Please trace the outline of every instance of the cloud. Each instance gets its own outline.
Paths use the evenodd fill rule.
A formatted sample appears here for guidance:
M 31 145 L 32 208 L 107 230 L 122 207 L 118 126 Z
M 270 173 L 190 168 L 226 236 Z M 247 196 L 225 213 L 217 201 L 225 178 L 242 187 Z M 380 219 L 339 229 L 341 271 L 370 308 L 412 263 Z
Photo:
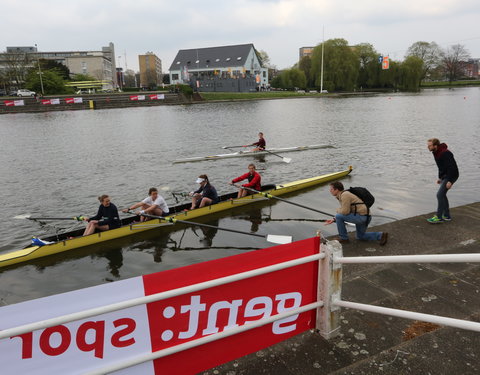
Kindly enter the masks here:
M 102 0 L 43 1 L 23 0 L 19 2 L 2 2 L 2 28 L 13 32 L 4 35 L 0 51 L 7 46 L 38 44 L 42 51 L 81 50 L 99 50 L 111 41 L 115 43 L 116 53 L 124 61 L 126 51 L 129 67 L 139 68 L 137 55 L 151 50 L 162 59 L 164 68 L 168 68 L 178 49 L 246 43 L 254 43 L 257 48 L 267 51 L 273 64 L 281 68 L 293 65 L 297 61 L 299 47 L 318 44 L 322 38 L 322 28 L 325 27 L 325 38 L 344 38 L 351 44 L 370 42 L 378 51 L 395 51 L 399 59 L 411 44 L 419 40 L 435 41 L 441 45 L 446 45 L 451 41 L 460 41 L 470 39 L 466 44 L 472 55 L 480 57 L 480 33 L 472 34 L 480 16 L 480 2 L 471 0 L 406 0 L 402 1 L 356 0 L 236 0 L 219 2 L 210 0 L 195 2 L 184 0 L 171 1 L 161 0 Z

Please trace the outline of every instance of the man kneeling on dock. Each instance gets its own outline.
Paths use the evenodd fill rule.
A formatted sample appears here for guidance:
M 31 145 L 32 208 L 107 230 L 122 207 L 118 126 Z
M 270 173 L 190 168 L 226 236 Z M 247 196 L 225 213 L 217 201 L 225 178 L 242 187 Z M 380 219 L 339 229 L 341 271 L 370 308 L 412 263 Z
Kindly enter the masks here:
M 146 214 L 158 216 L 167 216 L 169 213 L 169 209 L 167 204 L 164 198 L 158 194 L 158 189 L 153 187 L 149 189 L 148 196 L 143 200 L 133 205 L 127 209 L 121 210 L 125 213 L 129 211 L 138 208 L 142 208 L 137 214 L 141 215 Z M 141 221 L 147 220 L 148 218 L 144 216 L 141 216 Z
M 339 243 L 348 243 L 349 241 L 348 234 L 346 229 L 345 222 L 350 222 L 356 224 L 356 237 L 358 240 L 371 241 L 380 241 L 380 245 L 382 246 L 386 244 L 388 237 L 388 232 L 366 232 L 369 223 L 371 218 L 368 208 L 362 200 L 349 191 L 345 191 L 342 183 L 337 181 L 330 184 L 330 193 L 338 199 L 341 207 L 337 209 L 337 213 L 334 218 L 326 221 L 325 226 L 336 222 L 339 235 Z

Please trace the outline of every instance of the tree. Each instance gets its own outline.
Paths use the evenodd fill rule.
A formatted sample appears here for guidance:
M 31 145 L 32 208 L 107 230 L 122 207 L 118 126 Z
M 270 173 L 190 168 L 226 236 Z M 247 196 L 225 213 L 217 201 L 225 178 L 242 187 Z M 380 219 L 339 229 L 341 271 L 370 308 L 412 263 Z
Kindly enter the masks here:
M 271 82 L 272 87 L 287 89 L 301 88 L 304 89 L 306 88 L 306 78 L 305 73 L 301 70 L 297 68 L 287 69 L 282 71 L 278 76 L 274 78 Z
M 314 85 L 314 81 L 310 78 L 311 76 L 311 72 L 312 62 L 310 57 L 308 56 L 303 56 L 299 62 L 298 64 L 298 68 L 302 71 L 303 71 L 306 77 L 308 87 L 313 87 Z
M 56 72 L 60 77 L 65 80 L 69 80 L 70 78 L 70 71 L 67 66 L 64 65 L 54 60 L 40 59 L 39 61 L 42 72 L 48 70 Z
M 410 46 L 407 51 L 406 58 L 413 56 L 421 59 L 423 63 L 422 74 L 422 80 L 431 76 L 432 71 L 440 64 L 442 51 L 440 47 L 434 42 L 429 43 L 422 41 L 418 41 Z
M 44 92 L 46 94 L 62 94 L 66 92 L 65 82 L 59 74 L 51 70 L 42 71 L 42 80 Z M 26 86 L 27 88 L 41 94 L 41 88 L 42 86 L 40 80 L 38 69 L 32 68 L 29 72 L 26 78 Z
M 72 79 L 74 81 L 94 81 L 96 80 L 95 77 L 89 76 L 91 75 L 83 74 L 75 74 Z
M 418 91 L 420 87 L 420 83 L 422 79 L 424 72 L 423 60 L 421 58 L 414 56 L 410 56 L 405 59 L 401 65 L 401 85 L 402 89 L 410 91 Z
M 133 70 L 129 69 L 125 71 L 124 77 L 125 87 L 127 87 L 132 88 L 137 87 L 136 82 L 135 72 Z
M 10 52 L 3 55 L 4 59 L 6 79 L 10 82 L 13 82 L 17 87 L 21 87 L 25 81 L 26 76 L 30 67 L 31 69 L 32 61 L 31 55 L 27 53 Z
M 272 67 L 271 65 L 270 58 L 267 52 L 263 50 L 259 50 L 261 51 L 256 51 L 258 57 L 260 61 L 262 66 L 267 68 L 271 68 Z
M 362 88 L 367 87 L 376 87 L 378 84 L 378 78 L 381 66 L 378 60 L 378 53 L 371 44 L 365 43 L 354 46 L 354 51 L 358 59 L 359 63 L 359 72 L 357 82 L 357 86 Z
M 344 39 L 330 39 L 324 43 L 324 88 L 330 91 L 341 90 L 352 91 L 355 87 L 358 75 L 358 59 L 352 48 L 348 46 L 348 42 Z M 321 44 L 314 48 L 312 56 L 312 62 L 311 77 L 314 81 L 317 87 L 321 87 L 321 62 L 322 48 Z
M 442 66 L 445 73 L 450 83 L 463 75 L 463 62 L 467 61 L 470 57 L 468 50 L 463 45 L 457 44 L 449 47 L 442 54 Z

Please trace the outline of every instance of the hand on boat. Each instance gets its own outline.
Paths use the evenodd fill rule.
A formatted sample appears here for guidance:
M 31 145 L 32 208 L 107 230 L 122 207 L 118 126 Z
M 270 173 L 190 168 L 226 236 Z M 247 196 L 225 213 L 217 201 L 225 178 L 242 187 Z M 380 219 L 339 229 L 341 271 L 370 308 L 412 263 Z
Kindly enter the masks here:
M 324 225 L 329 225 L 335 222 L 335 218 L 331 218 L 333 219 L 326 220 Z

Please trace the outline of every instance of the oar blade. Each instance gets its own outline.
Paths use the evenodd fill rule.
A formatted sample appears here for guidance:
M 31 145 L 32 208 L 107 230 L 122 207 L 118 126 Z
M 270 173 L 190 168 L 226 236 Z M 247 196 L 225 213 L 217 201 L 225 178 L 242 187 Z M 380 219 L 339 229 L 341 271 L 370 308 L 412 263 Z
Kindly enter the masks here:
M 29 214 L 20 214 L 22 215 L 18 215 L 14 216 L 14 219 L 28 219 L 32 216 Z
M 269 234 L 266 236 L 266 240 L 269 242 L 279 244 L 287 244 L 292 242 L 292 236 L 273 235 Z
M 290 158 L 282 157 L 284 158 L 282 159 L 285 163 L 289 163 L 293 160 Z

